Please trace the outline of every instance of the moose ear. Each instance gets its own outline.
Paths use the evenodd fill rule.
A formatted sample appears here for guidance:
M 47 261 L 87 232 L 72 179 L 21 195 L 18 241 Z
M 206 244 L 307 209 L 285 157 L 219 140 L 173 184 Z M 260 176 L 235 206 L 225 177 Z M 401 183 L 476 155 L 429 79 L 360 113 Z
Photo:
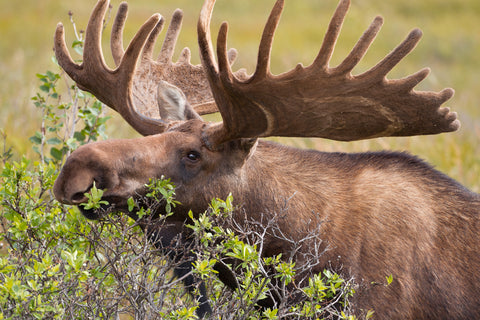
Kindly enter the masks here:
M 184 93 L 177 87 L 167 82 L 162 80 L 159 84 L 157 90 L 157 102 L 161 119 L 165 121 L 171 121 L 180 120 L 180 121 L 192 119 L 200 119 L 200 117 L 193 109 L 188 102 L 186 97 Z

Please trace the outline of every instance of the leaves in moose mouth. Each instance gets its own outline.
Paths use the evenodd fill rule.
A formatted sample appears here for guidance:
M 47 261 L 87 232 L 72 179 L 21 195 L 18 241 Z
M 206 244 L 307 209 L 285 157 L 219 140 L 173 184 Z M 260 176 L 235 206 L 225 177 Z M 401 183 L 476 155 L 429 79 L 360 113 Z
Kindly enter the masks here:
M 95 180 L 92 186 L 88 192 L 84 193 L 85 197 L 89 200 L 87 201 L 89 202 L 81 204 L 86 210 L 93 209 L 98 209 L 103 205 L 109 205 L 108 201 L 102 200 L 103 195 L 105 191 L 106 190 L 98 189 L 96 186 Z
M 96 187 L 96 184 L 94 180 L 92 187 L 88 191 L 83 194 L 89 200 L 85 203 L 83 203 L 78 206 L 83 215 L 87 218 L 93 220 L 99 219 L 108 209 L 110 207 L 111 207 L 108 201 L 104 199 L 102 200 L 103 195 L 105 191 Z

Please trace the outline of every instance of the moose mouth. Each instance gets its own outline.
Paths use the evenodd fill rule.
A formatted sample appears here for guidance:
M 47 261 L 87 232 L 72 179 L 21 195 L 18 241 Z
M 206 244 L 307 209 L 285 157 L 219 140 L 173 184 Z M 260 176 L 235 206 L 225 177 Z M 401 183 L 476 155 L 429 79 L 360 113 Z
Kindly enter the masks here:
M 98 220 L 108 214 L 114 212 L 121 212 L 126 211 L 122 207 L 121 202 L 122 204 L 122 199 L 116 199 L 116 197 L 105 197 L 101 199 L 107 201 L 107 204 L 101 204 L 98 208 L 86 209 L 83 204 L 77 206 L 79 210 L 86 219 L 93 220 Z
M 80 211 L 84 217 L 90 220 L 97 220 L 99 219 L 106 214 L 107 211 L 109 211 L 110 205 L 103 208 L 103 204 L 102 207 L 101 207 L 97 209 L 86 209 L 82 206 L 77 206 Z

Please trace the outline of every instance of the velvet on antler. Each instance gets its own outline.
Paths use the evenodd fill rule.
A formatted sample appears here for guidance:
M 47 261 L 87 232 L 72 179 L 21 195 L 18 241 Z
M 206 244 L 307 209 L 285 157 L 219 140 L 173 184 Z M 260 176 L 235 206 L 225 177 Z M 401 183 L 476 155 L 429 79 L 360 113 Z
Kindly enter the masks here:
M 205 132 L 205 139 L 212 148 L 226 141 L 241 138 L 276 136 L 303 137 L 317 137 L 347 141 L 386 136 L 406 136 L 432 134 L 457 130 L 460 124 L 455 113 L 440 105 L 453 96 L 453 89 L 445 89 L 440 92 L 414 91 L 414 87 L 428 75 L 430 69 L 424 69 L 403 79 L 391 80 L 386 78 L 387 73 L 415 47 L 421 36 L 421 30 L 414 29 L 401 44 L 370 70 L 358 75 L 352 75 L 351 71 L 365 54 L 384 21 L 377 16 L 347 57 L 336 67 L 330 67 L 329 63 L 343 22 L 350 4 L 349 0 L 341 0 L 330 23 L 317 57 L 310 66 L 304 67 L 300 64 L 294 69 L 281 75 L 272 75 L 270 71 L 270 55 L 273 38 L 284 4 L 284 0 L 277 0 L 264 30 L 259 49 L 257 66 L 253 75 L 247 79 L 239 79 L 232 73 L 227 57 L 227 22 L 223 23 L 218 34 L 217 47 L 218 65 L 216 61 L 210 34 L 210 22 L 215 0 L 205 0 L 198 24 L 199 47 L 203 65 L 208 76 L 215 100 L 224 122 L 211 125 Z
M 163 132 L 170 122 L 166 119 L 160 119 L 158 110 L 164 106 L 156 105 L 163 100 L 157 97 L 158 86 L 167 82 L 183 91 L 187 98 L 188 102 L 183 120 L 198 118 L 198 114 L 207 114 L 217 111 L 202 65 L 191 65 L 190 60 L 190 50 L 185 48 L 177 62 L 172 61 L 175 46 L 181 27 L 183 13 L 177 9 L 174 13 L 159 56 L 155 61 L 152 57 L 155 42 L 164 25 L 164 20 L 159 14 L 155 14 L 143 24 L 125 51 L 123 47 L 123 29 L 127 16 L 128 8 L 126 3 L 121 3 L 112 28 L 111 41 L 111 48 L 116 68 L 111 70 L 106 64 L 102 54 L 101 41 L 103 26 L 103 20 L 109 5 L 109 0 L 100 0 L 94 8 L 87 26 L 84 47 L 83 61 L 80 65 L 74 62 L 69 53 L 65 41 L 63 24 L 58 23 L 55 35 L 55 52 L 59 64 L 81 89 L 91 92 L 101 101 L 116 111 L 135 129 L 144 136 Z M 236 50 L 231 50 L 228 55 L 231 63 L 235 60 Z
M 383 22 L 381 17 L 376 18 L 344 60 L 337 67 L 330 67 L 329 63 L 346 14 L 350 4 L 349 0 L 341 0 L 330 23 L 316 59 L 310 66 L 304 67 L 300 64 L 291 71 L 278 75 L 270 74 L 271 46 L 284 4 L 283 0 L 277 1 L 266 24 L 259 48 L 257 68 L 250 78 L 241 72 L 232 73 L 231 66 L 237 51 L 227 49 L 227 22 L 221 25 L 217 42 L 217 64 L 210 34 L 210 22 L 215 0 L 205 0 L 198 24 L 198 36 L 202 66 L 190 64 L 190 49 L 184 49 L 178 62 L 171 61 L 181 25 L 182 15 L 180 10 L 175 11 L 158 58 L 153 60 L 153 48 L 164 22 L 159 14 L 153 15 L 139 30 L 125 51 L 122 43 L 123 29 L 127 14 L 127 3 L 121 4 L 112 29 L 111 48 L 117 69 L 109 69 L 104 61 L 100 42 L 104 15 L 108 7 L 108 0 L 99 0 L 90 18 L 86 33 L 83 63 L 78 65 L 71 58 L 65 44 L 63 26 L 59 23 L 55 36 L 55 50 L 59 63 L 81 88 L 93 93 L 98 99 L 117 111 L 140 133 L 146 135 L 163 132 L 172 120 L 198 119 L 200 114 L 220 111 L 223 121 L 208 125 L 204 132 L 204 141 L 212 149 L 226 141 L 235 139 L 273 136 L 316 137 L 348 141 L 384 136 L 404 136 L 432 134 L 457 130 L 460 125 L 455 113 L 441 105 L 453 95 L 453 89 L 445 89 L 439 92 L 414 91 L 414 87 L 429 74 L 428 68 L 402 79 L 389 80 L 385 77 L 417 44 L 421 36 L 420 30 L 414 29 L 402 43 L 370 70 L 358 75 L 352 75 L 352 71 L 368 50 Z M 164 99 L 158 95 L 160 86 L 166 86 L 168 90 L 177 88 L 184 93 L 186 105 L 178 110 L 172 110 L 172 105 L 162 106 Z

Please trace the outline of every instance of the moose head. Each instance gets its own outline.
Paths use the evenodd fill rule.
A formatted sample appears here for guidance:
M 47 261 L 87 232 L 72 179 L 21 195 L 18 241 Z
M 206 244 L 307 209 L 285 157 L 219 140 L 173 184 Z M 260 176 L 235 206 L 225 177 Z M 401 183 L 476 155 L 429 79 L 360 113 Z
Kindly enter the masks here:
M 169 219 L 172 223 L 168 230 L 157 230 L 164 243 L 172 240 L 167 234 L 189 232 L 183 227 L 188 211 L 204 212 L 213 197 L 225 198 L 231 192 L 239 206 L 237 211 L 251 219 L 285 210 L 284 201 L 288 198 L 288 209 L 276 227 L 294 241 L 301 239 L 309 231 L 306 222 L 320 219 L 326 221 L 318 236 L 331 247 L 319 260 L 314 272 L 318 272 L 327 266 L 340 267 L 358 280 L 369 284 L 391 273 L 395 278 L 393 286 L 369 288 L 359 292 L 355 304 L 357 310 L 372 308 L 380 318 L 396 318 L 416 319 L 448 316 L 453 319 L 480 316 L 480 310 L 476 296 L 480 289 L 477 272 L 480 267 L 479 223 L 464 224 L 460 221 L 479 218 L 480 198 L 413 156 L 397 153 L 333 154 L 294 149 L 258 139 L 271 136 L 312 137 L 348 141 L 378 137 L 423 135 L 454 131 L 460 126 L 455 113 L 441 105 L 453 96 L 452 88 L 435 93 L 413 90 L 430 73 L 428 68 L 401 79 L 387 79 L 386 75 L 416 46 L 422 34 L 418 29 L 413 30 L 400 45 L 368 71 L 354 76 L 351 72 L 368 50 L 384 20 L 377 16 L 344 60 L 333 68 L 329 63 L 349 5 L 349 0 L 341 0 L 329 25 L 318 55 L 309 67 L 298 65 L 292 70 L 276 76 L 270 72 L 270 53 L 274 35 L 284 4 L 283 0 L 276 1 L 262 35 L 255 72 L 248 76 L 244 71 L 232 72 L 232 65 L 237 53 L 227 49 L 227 23 L 222 23 L 217 40 L 216 60 L 210 33 L 210 22 L 215 0 L 205 0 L 198 23 L 198 40 L 202 65 L 190 64 L 190 50 L 184 49 L 178 62 L 173 62 L 172 57 L 182 18 L 181 10 L 175 11 L 158 59 L 152 57 L 153 48 L 164 23 L 160 15 L 153 15 L 139 30 L 127 48 L 123 49 L 122 34 L 127 12 L 126 2 L 121 4 L 112 29 L 111 46 L 116 68 L 111 70 L 104 61 L 100 43 L 103 18 L 108 7 L 108 0 L 99 0 L 88 23 L 82 64 L 76 64 L 68 53 L 61 23 L 56 27 L 55 51 L 59 64 L 81 89 L 88 91 L 117 112 L 144 137 L 135 139 L 102 141 L 79 147 L 67 160 L 54 186 L 55 197 L 64 204 L 79 205 L 87 201 L 85 194 L 94 186 L 105 190 L 104 197 L 116 209 L 126 211 L 128 197 L 143 197 L 149 179 L 165 176 L 176 185 L 177 200 L 181 203 Z M 261 254 L 267 256 L 282 253 L 288 256 L 289 246 L 271 235 Z M 210 311 L 204 288 L 201 292 L 199 313 L 202 317 Z M 201 115 L 220 111 L 222 122 L 212 123 L 202 120 Z M 98 210 L 81 210 L 87 218 L 98 218 Z M 461 238 L 450 243 L 439 241 L 454 235 Z M 432 258 L 443 254 L 445 258 L 433 263 Z M 466 269 L 460 260 L 468 260 L 471 266 Z M 228 286 L 235 288 L 235 283 L 224 280 Z M 453 260 L 454 251 L 463 256 Z M 459 237 L 459 229 L 468 231 Z M 451 288 L 452 276 L 457 283 Z

